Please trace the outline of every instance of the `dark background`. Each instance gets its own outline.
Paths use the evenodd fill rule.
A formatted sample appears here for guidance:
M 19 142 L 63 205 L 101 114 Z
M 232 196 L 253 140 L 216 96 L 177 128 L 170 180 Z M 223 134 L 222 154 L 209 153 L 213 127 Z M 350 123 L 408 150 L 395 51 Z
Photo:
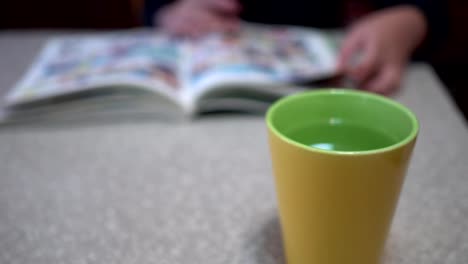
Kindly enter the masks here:
M 3 0 L 0 4 L 0 30 L 11 29 L 58 28 L 75 28 L 114 29 L 142 26 L 142 15 L 143 0 L 39 0 Z M 450 29 L 447 43 L 440 52 L 432 57 L 430 62 L 468 121 L 468 29 L 468 0 L 447 0 L 450 6 Z

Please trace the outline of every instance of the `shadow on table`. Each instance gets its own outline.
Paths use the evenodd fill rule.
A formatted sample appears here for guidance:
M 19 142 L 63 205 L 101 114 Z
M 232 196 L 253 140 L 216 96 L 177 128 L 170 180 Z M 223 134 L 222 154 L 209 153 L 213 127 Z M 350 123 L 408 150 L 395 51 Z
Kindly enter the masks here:
M 278 217 L 276 215 L 271 217 L 259 228 L 258 232 L 254 232 L 252 240 L 254 240 L 249 242 L 249 247 L 255 247 L 249 249 L 254 251 L 254 263 L 263 264 L 286 264 L 285 257 L 283 251 L 283 246 L 281 233 L 281 229 Z
M 280 223 L 278 218 L 276 215 L 271 217 L 259 228 L 258 232 L 254 232 L 252 238 L 249 242 L 248 246 L 254 248 L 249 248 L 249 250 L 253 250 L 255 259 L 254 263 L 261 264 L 286 264 L 283 248 L 283 243 Z M 397 263 L 404 263 L 404 256 L 410 255 L 409 249 L 410 250 L 416 246 L 411 244 L 411 242 L 395 233 L 391 233 L 386 244 L 384 251 L 382 263 L 384 264 Z

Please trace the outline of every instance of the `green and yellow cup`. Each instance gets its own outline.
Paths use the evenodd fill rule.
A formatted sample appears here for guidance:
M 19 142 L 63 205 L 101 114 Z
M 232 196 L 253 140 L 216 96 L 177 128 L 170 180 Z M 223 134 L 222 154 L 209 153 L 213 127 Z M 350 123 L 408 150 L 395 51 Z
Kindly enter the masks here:
M 286 97 L 273 104 L 268 111 L 266 119 L 269 131 L 269 141 L 278 199 L 280 217 L 287 261 L 290 264 L 375 264 L 379 263 L 412 151 L 418 132 L 418 123 L 414 114 L 404 106 L 385 97 L 360 91 L 333 89 L 328 89 L 301 93 Z

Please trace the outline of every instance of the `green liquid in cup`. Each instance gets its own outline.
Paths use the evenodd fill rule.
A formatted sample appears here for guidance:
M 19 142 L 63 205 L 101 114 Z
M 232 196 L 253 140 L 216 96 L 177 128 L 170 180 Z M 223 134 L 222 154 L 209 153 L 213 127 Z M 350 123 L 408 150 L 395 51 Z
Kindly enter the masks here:
M 397 140 L 382 132 L 368 127 L 345 123 L 335 124 L 329 122 L 325 123 L 311 124 L 294 130 L 289 133 L 288 137 L 295 141 L 311 147 L 327 150 L 340 151 L 362 151 L 373 150 L 387 147 L 395 144 Z

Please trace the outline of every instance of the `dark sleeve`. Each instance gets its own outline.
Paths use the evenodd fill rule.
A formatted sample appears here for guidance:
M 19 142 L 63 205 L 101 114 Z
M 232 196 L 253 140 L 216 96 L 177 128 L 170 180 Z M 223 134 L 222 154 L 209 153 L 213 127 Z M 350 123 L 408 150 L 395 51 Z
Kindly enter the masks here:
M 424 15 L 426 19 L 428 27 L 428 33 L 424 42 L 420 49 L 418 51 L 419 55 L 425 56 L 432 53 L 442 45 L 447 38 L 448 34 L 449 20 L 448 1 L 444 0 L 382 0 L 378 1 L 380 9 L 381 8 L 404 4 L 412 5 L 420 9 Z
M 143 17 L 143 22 L 145 26 L 154 26 L 154 22 L 153 18 L 155 13 L 161 8 L 166 5 L 174 1 L 172 0 L 145 0 L 144 2 Z

